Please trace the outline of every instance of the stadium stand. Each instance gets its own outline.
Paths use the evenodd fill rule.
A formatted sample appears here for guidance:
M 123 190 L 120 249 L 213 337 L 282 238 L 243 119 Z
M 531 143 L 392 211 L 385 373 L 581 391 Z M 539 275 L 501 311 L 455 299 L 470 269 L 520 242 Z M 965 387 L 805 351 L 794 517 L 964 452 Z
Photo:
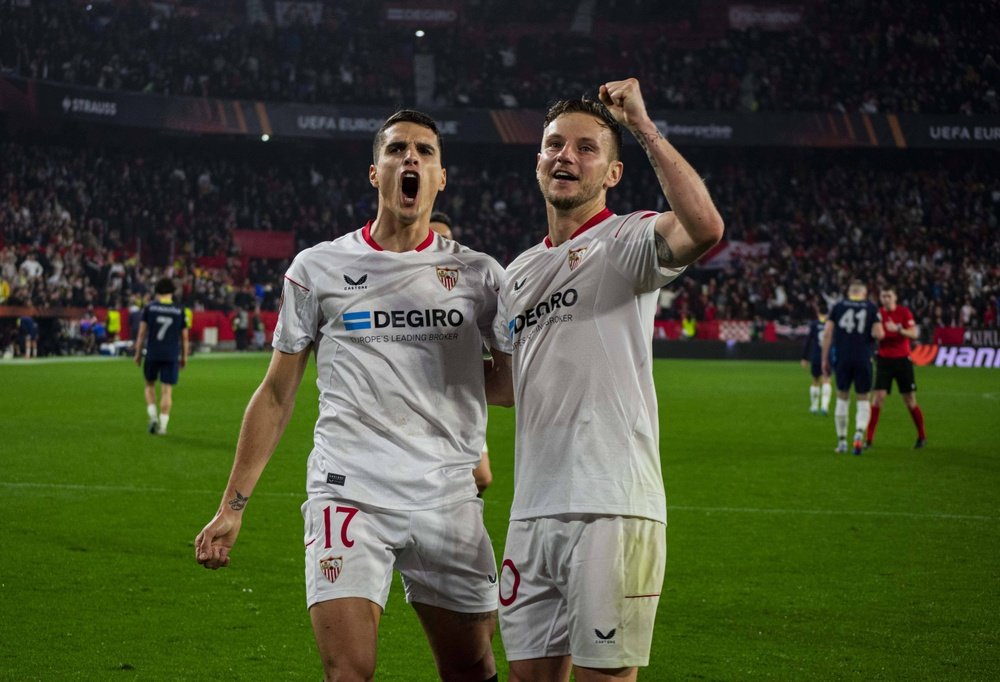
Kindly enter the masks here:
M 52 0 L 0 4 L 0 72 L 44 80 L 149 93 L 323 103 L 349 102 L 397 107 L 415 101 L 414 74 L 417 54 L 433 62 L 434 107 L 544 107 L 553 92 L 584 92 L 610 72 L 635 74 L 646 85 L 648 103 L 652 108 L 733 111 L 865 111 L 1000 114 L 1000 73 L 992 32 L 998 11 L 997 0 L 945 3 L 921 0 L 898 5 L 870 0 L 810 0 L 778 14 L 779 25 L 767 25 L 767 17 L 735 15 L 726 2 L 653 3 L 636 0 L 608 0 L 575 3 L 485 0 L 461 4 L 450 23 L 435 24 L 419 38 L 408 21 L 393 22 L 383 3 L 355 0 L 317 6 L 322 11 L 281 17 L 272 9 L 260 17 L 249 17 L 242 3 L 137 3 L 70 3 Z
M 394 107 L 415 104 L 413 66 L 429 55 L 435 65 L 434 107 L 542 108 L 552 94 L 579 95 L 611 73 L 637 74 L 651 108 L 738 112 L 881 111 L 997 115 L 998 69 L 988 29 L 996 1 L 938 5 L 921 1 L 901 9 L 865 0 L 809 0 L 782 30 L 735 29 L 728 2 L 688 0 L 667 5 L 629 0 L 580 1 L 570 13 L 564 3 L 484 0 L 464 4 L 455 26 L 443 24 L 418 40 L 409 24 L 392 25 L 385 4 L 355 1 L 323 6 L 318 21 L 253 22 L 242 3 L 69 3 L 35 0 L 0 5 L 0 74 L 121 91 L 301 102 L 346 102 Z M 186 306 L 227 316 L 237 308 L 276 309 L 275 289 L 292 253 L 356 228 L 374 215 L 374 197 L 365 172 L 371 156 L 367 142 L 271 144 L 221 135 L 181 138 L 73 123 L 28 131 L 0 109 L 0 307 L 45 310 L 123 309 L 140 302 L 156 279 L 167 272 L 178 280 Z M 1000 187 L 993 150 L 772 149 L 733 146 L 684 148 L 705 177 L 727 225 L 726 243 L 680 281 L 659 315 L 674 330 L 690 314 L 708 338 L 761 339 L 777 325 L 793 334 L 812 316 L 812 305 L 832 302 L 852 276 L 893 283 L 929 337 L 935 328 L 996 328 L 1000 276 Z M 436 207 L 452 215 L 457 239 L 506 263 L 541 237 L 544 216 L 531 171 L 535 149 L 520 144 L 468 145 L 457 139 L 445 145 L 449 182 Z M 626 180 L 609 195 L 614 210 L 666 209 L 654 177 L 635 146 L 625 149 Z M 251 240 L 270 236 L 282 243 L 276 258 L 256 257 Z M 272 19 L 279 2 L 261 3 Z
M 0 146 L 7 170 L 0 179 L 3 276 L 15 301 L 41 306 L 108 306 L 144 293 L 161 270 L 172 265 L 183 281 L 185 299 L 196 309 L 231 310 L 236 291 L 246 279 L 259 286 L 276 283 L 287 262 L 243 258 L 233 239 L 234 230 L 291 231 L 297 235 L 296 250 L 356 228 L 373 215 L 373 193 L 359 172 L 368 162 L 364 153 L 304 164 L 301 150 L 264 158 L 227 159 L 210 152 L 181 154 L 7 143 Z M 674 305 L 678 312 L 688 305 L 701 320 L 711 305 L 720 319 L 765 319 L 795 325 L 809 319 L 817 296 L 831 301 L 855 272 L 868 273 L 874 284 L 893 280 L 924 325 L 956 326 L 970 317 L 995 324 L 1000 243 L 993 238 L 1000 215 L 1000 190 L 989 157 L 970 163 L 970 155 L 910 154 L 891 165 L 880 155 L 861 152 L 702 152 L 696 155 L 726 221 L 728 241 L 767 244 L 766 252 L 738 257 L 718 266 L 709 257 Z M 457 238 L 506 262 L 540 237 L 543 220 L 528 156 L 508 149 L 481 163 L 467 149 L 449 150 L 450 182 L 438 205 L 455 218 Z M 634 172 L 610 196 L 618 212 L 662 207 L 652 173 Z M 273 310 L 272 295 L 262 303 Z

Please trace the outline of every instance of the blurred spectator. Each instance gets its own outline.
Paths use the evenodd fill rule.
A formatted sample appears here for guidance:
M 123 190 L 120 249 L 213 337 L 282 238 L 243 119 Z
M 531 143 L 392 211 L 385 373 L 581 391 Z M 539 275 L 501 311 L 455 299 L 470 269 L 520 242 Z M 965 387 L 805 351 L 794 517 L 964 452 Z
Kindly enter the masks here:
M 97 336 L 97 329 L 99 321 L 94 311 L 93 306 L 88 306 L 86 311 L 79 321 L 79 332 L 82 343 L 82 351 L 86 354 L 91 354 L 95 353 L 98 347 Z
M 250 321 L 250 316 L 248 312 L 245 308 L 237 308 L 232 319 L 232 324 L 235 340 L 236 349 L 240 351 L 246 351 L 249 345 Z
M 896 5 L 878 0 L 818 0 L 797 6 L 802 19 L 775 31 L 758 26 L 731 27 L 728 3 L 599 0 L 569 23 L 565 3 L 548 0 L 486 0 L 456 4 L 457 22 L 431 28 L 418 38 L 410 25 L 388 21 L 384 2 L 353 0 L 325 3 L 318 20 L 279 21 L 276 14 L 247 16 L 242 3 L 230 4 L 230 14 L 216 3 L 190 2 L 182 15 L 169 3 L 67 3 L 56 0 L 0 3 L 0 70 L 27 77 L 105 88 L 165 94 L 267 100 L 399 106 L 415 102 L 444 107 L 546 107 L 551 92 L 582 92 L 605 80 L 608 71 L 629 73 L 650 84 L 646 97 L 649 108 L 736 111 L 839 111 L 999 114 L 1000 66 L 996 63 L 996 0 L 943 3 L 921 0 Z M 433 65 L 430 91 L 417 94 L 418 58 Z M 211 175 L 203 188 L 211 192 Z
M 293 231 L 298 250 L 355 229 L 374 216 L 366 178 L 346 168 L 371 162 L 368 146 L 338 145 L 336 155 L 322 149 L 311 155 L 296 147 L 251 153 L 230 142 L 186 148 L 174 143 L 143 148 L 104 149 L 6 141 L 0 136 L 0 290 L 6 304 L 80 308 L 115 306 L 119 300 L 140 303 L 156 279 L 167 273 L 180 283 L 184 304 L 196 310 L 275 310 L 285 259 L 243 259 L 232 241 L 235 229 Z M 827 308 L 852 277 L 864 278 L 875 292 L 882 283 L 896 283 L 900 303 L 910 308 L 928 335 L 939 325 L 995 325 L 1000 283 L 1000 183 L 991 154 L 908 151 L 904 157 L 879 151 L 694 149 L 689 154 L 702 172 L 727 225 L 726 240 L 767 248 L 745 252 L 718 267 L 711 259 L 696 266 L 661 298 L 661 315 L 676 318 L 687 309 L 699 320 L 736 319 L 802 324 L 812 318 L 812 299 L 823 296 Z M 454 144 L 449 151 L 449 183 L 435 207 L 451 215 L 456 239 L 505 263 L 541 239 L 545 217 L 531 177 L 517 172 L 526 148 L 498 146 L 485 155 L 480 148 Z M 655 180 L 636 173 L 618 185 L 612 209 L 622 214 L 642 205 L 661 209 Z M 197 179 L 207 171 L 216 190 L 201 194 Z M 640 149 L 625 148 L 625 164 L 639 161 Z M 85 344 L 94 325 L 80 331 Z

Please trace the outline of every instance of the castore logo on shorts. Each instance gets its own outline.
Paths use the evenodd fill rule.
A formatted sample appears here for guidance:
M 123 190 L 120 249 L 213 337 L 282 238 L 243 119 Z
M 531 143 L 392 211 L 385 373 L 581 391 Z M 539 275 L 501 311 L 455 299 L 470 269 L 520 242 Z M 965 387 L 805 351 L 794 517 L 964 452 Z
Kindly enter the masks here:
M 602 633 L 600 630 L 595 628 L 594 632 L 597 638 L 595 641 L 596 644 L 612 644 L 616 643 L 614 639 L 616 632 L 616 628 L 613 628 L 606 633 Z

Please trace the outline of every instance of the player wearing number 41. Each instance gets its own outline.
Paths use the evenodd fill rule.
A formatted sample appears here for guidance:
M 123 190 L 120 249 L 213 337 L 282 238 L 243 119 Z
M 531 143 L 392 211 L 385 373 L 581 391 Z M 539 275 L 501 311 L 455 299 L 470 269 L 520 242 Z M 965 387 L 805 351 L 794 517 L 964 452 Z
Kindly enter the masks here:
M 547 236 L 509 264 L 499 309 L 512 337 L 516 420 L 514 499 L 501 573 L 501 630 L 513 682 L 562 682 L 574 674 L 577 681 L 635 680 L 639 667 L 647 665 L 666 559 L 666 504 L 660 465 L 658 415 L 650 349 L 659 290 L 721 239 L 724 224 L 699 175 L 662 135 L 647 114 L 637 79 L 601 84 L 598 101 L 587 99 L 560 101 L 547 112 L 535 173 L 547 210 Z M 646 153 L 672 211 L 641 211 L 619 216 L 607 209 L 606 194 L 622 179 L 622 125 L 629 130 Z
M 872 386 L 872 359 L 875 341 L 884 338 L 884 331 L 879 310 L 867 297 L 867 286 L 859 281 L 852 281 L 848 288 L 848 298 L 838 302 L 833 306 L 825 326 L 822 345 L 823 361 L 823 372 L 829 376 L 831 369 L 831 348 L 836 347 L 835 372 L 837 391 L 834 419 L 838 443 L 835 451 L 842 454 L 848 451 L 847 438 L 848 430 L 850 389 L 854 387 L 856 403 L 855 429 L 852 453 L 860 456 L 864 446 L 864 439 L 871 412 L 869 399 Z
M 148 419 L 148 430 L 150 434 L 166 434 L 172 406 L 173 387 L 179 381 L 179 370 L 185 367 L 189 353 L 189 342 L 186 318 L 182 307 L 173 303 L 174 283 L 169 277 L 163 277 L 154 286 L 154 300 L 143 309 L 134 348 L 134 359 L 137 365 L 142 365 L 145 379 L 145 397 Z M 156 387 L 157 379 L 160 383 L 160 398 L 157 406 Z M 145 349 L 145 361 L 143 365 L 143 353 Z
M 375 674 L 379 623 L 396 569 L 427 636 L 441 679 L 473 682 L 497 679 L 492 649 L 498 588 L 496 564 L 472 473 L 485 438 L 486 402 L 509 405 L 513 401 L 508 384 L 493 379 L 509 375 L 509 338 L 496 323 L 497 293 L 504 273 L 496 260 L 431 232 L 429 222 L 435 199 L 446 183 L 437 124 L 423 113 L 405 110 L 392 115 L 375 135 L 369 181 L 379 194 L 375 220 L 334 241 L 321 243 L 298 254 L 286 274 L 270 365 L 244 416 L 230 477 L 218 512 L 196 538 L 196 560 L 210 570 L 228 566 L 248 501 L 291 416 L 298 388 L 312 353 L 316 358 L 319 411 L 308 465 L 304 514 L 306 599 L 326 680 L 371 680 Z M 428 671 L 410 669 L 394 672 L 409 679 L 428 679 Z M 492 352 L 493 364 L 485 369 L 482 357 L 484 342 Z

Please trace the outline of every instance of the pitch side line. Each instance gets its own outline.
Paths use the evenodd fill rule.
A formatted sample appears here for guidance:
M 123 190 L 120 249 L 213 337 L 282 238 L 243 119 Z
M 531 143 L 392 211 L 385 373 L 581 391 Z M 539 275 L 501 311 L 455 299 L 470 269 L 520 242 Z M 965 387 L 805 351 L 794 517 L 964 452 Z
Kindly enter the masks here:
M 935 513 L 921 513 L 861 510 L 833 510 L 729 507 L 716 507 L 669 505 L 667 511 L 689 511 L 711 513 L 781 514 L 790 515 L 898 517 L 920 519 L 973 521 L 994 522 L 1000 520 L 996 516 Z M 0 488 L 19 489 L 40 489 L 135 493 L 141 494 L 158 493 L 170 494 L 217 495 L 219 490 L 176 489 L 172 488 L 52 483 L 16 482 L 0 482 Z M 257 491 L 253 496 L 281 497 L 305 499 L 305 493 Z

